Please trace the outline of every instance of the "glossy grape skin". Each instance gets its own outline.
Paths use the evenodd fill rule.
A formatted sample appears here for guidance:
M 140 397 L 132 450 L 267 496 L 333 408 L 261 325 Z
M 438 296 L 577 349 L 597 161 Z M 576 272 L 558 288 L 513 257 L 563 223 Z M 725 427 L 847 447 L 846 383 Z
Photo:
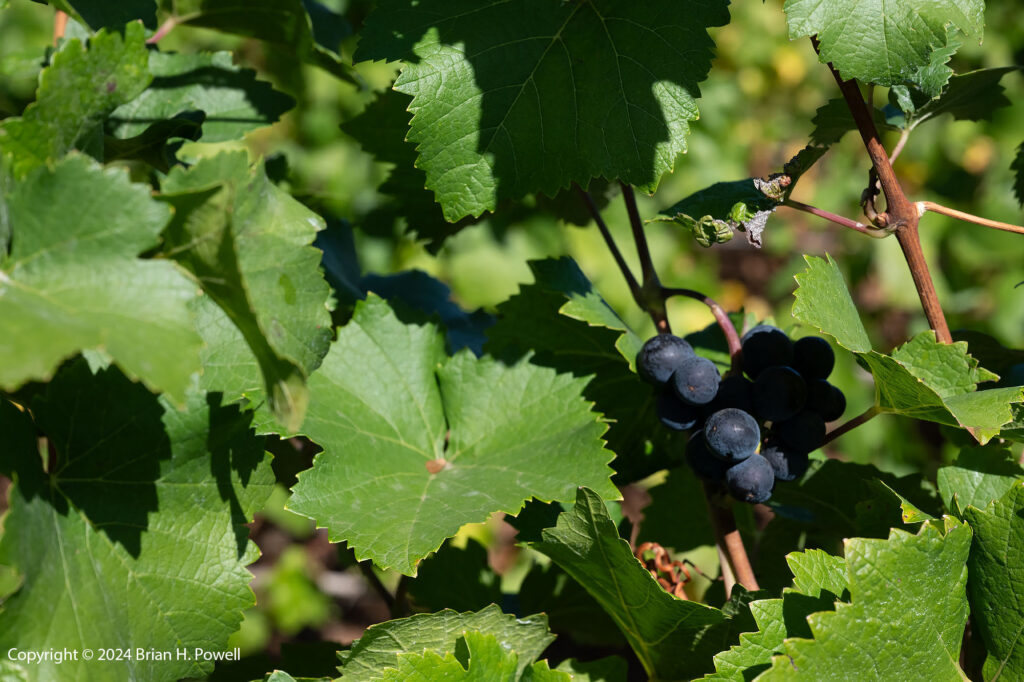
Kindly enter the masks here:
M 817 379 L 827 379 L 834 367 L 835 361 L 835 354 L 828 342 L 821 337 L 809 336 L 797 340 L 793 345 L 793 366 L 808 382 Z
M 846 409 L 846 400 L 844 394 L 835 386 L 824 380 L 815 380 L 807 383 L 807 393 L 806 408 L 818 413 L 827 422 L 833 421 L 840 418 Z
M 726 408 L 709 416 L 704 427 L 705 442 L 711 451 L 726 462 L 734 464 L 747 458 L 755 452 L 760 442 L 760 429 L 755 419 L 749 414 L 737 408 Z
M 647 341 L 637 355 L 636 362 L 638 374 L 647 382 L 657 386 L 664 385 L 684 360 L 694 357 L 694 352 L 692 346 L 682 338 L 669 334 L 658 334 Z
M 661 423 L 672 430 L 683 431 L 694 427 L 701 418 L 701 413 L 698 408 L 687 404 L 680 400 L 671 388 L 666 387 L 658 396 L 656 407 L 656 412 Z
M 752 389 L 752 399 L 754 406 L 754 414 L 762 420 L 777 422 L 793 417 L 804 407 L 807 395 L 807 386 L 803 379 L 794 368 L 782 366 L 776 366 L 765 369 L 754 382 Z
M 742 356 L 744 372 L 754 380 L 767 368 L 780 365 L 791 365 L 793 360 L 793 345 L 785 333 L 773 326 L 767 325 L 758 325 L 746 333 L 742 339 Z
M 712 401 L 717 393 L 721 378 L 718 369 L 711 361 L 699 356 L 694 356 L 683 361 L 673 374 L 670 383 L 678 397 L 685 403 L 696 406 L 707 404 Z
M 725 475 L 729 465 L 713 455 L 707 447 L 702 431 L 696 431 L 691 437 L 686 446 L 685 457 L 688 463 L 698 477 L 713 481 L 721 481 Z
M 770 497 L 775 483 L 775 472 L 768 460 L 758 454 L 754 454 L 741 462 L 732 466 L 726 471 L 725 480 L 731 495 L 738 500 L 750 503 L 758 503 L 767 501 Z
M 826 433 L 826 425 L 822 416 L 813 411 L 805 409 L 789 419 L 773 424 L 772 430 L 777 439 L 786 445 L 790 450 L 809 452 L 821 447 Z
M 806 471 L 809 465 L 809 458 L 807 452 L 793 450 L 775 439 L 769 437 L 761 448 L 761 455 L 771 464 L 777 480 L 786 481 L 792 481 L 802 476 Z

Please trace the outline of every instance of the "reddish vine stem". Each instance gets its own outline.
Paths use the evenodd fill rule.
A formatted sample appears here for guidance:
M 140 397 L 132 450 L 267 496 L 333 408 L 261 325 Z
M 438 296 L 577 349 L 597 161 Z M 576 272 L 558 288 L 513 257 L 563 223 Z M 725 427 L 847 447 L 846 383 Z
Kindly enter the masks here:
M 855 80 L 843 80 L 830 62 L 828 66 L 835 79 L 856 124 L 876 172 L 886 199 L 886 212 L 878 216 L 882 223 L 895 229 L 895 235 L 910 269 L 921 304 L 930 326 L 936 333 L 937 339 L 943 343 L 952 343 L 948 326 L 936 292 L 920 242 L 918 231 L 919 214 L 915 205 L 906 197 L 882 144 L 871 114 Z M 818 51 L 818 41 L 813 37 L 814 50 Z
M 742 370 L 742 353 L 741 340 L 735 327 L 725 310 L 713 299 L 698 291 L 682 288 L 663 288 L 661 290 L 661 296 L 664 300 L 672 296 L 685 296 L 702 302 L 710 309 L 718 324 L 722 330 L 728 345 L 731 362 L 730 374 L 739 374 Z
M 997 229 L 1020 234 L 1024 234 L 1024 226 L 1016 225 L 988 219 L 954 209 L 929 201 L 921 201 L 917 203 L 919 215 L 925 211 L 930 211 L 958 219 L 963 221 Z
M 156 44 L 176 27 L 177 23 L 177 19 L 175 17 L 171 17 L 164 21 L 154 34 L 146 40 L 146 44 Z
M 54 19 L 53 44 L 56 46 L 60 39 L 65 35 L 68 20 L 68 16 L 64 11 L 57 10 Z
M 804 203 L 790 199 L 786 199 L 783 203 L 784 206 L 805 212 L 824 219 L 836 224 L 862 233 L 877 238 L 888 236 L 888 231 L 877 229 L 856 221 Z
M 879 409 L 875 406 L 872 406 L 862 413 L 827 433 L 821 446 L 823 446 L 868 421 L 880 413 Z
M 718 505 L 714 502 L 715 492 L 708 482 L 703 482 L 702 485 L 721 560 L 723 554 L 726 559 L 722 567 L 722 573 L 726 580 L 726 598 L 730 596 L 732 587 L 729 583 L 731 575 L 737 583 L 749 590 L 758 590 L 759 587 L 735 521 L 731 507 Z

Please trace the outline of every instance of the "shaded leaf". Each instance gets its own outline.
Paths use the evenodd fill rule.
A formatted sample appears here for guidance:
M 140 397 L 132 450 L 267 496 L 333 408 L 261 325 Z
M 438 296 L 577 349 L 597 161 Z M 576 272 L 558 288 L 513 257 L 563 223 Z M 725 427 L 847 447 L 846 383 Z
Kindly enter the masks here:
M 829 146 L 838 142 L 847 132 L 856 131 L 857 126 L 844 99 L 843 98 L 832 99 L 817 109 L 812 122 L 815 127 L 811 135 L 812 143 L 816 145 Z M 872 114 L 877 130 L 893 129 L 895 127 L 888 122 L 882 110 L 872 107 Z
M 911 89 L 904 97 L 898 97 L 900 91 L 890 97 L 903 113 L 903 120 L 898 123 L 900 127 L 912 129 L 928 119 L 946 114 L 952 115 L 955 120 L 966 120 L 977 121 L 990 119 L 993 112 L 1012 103 L 1005 95 L 1000 81 L 1005 74 L 1019 69 L 1017 67 L 998 67 L 978 70 L 950 77 L 944 89 L 937 96 Z
M 120 0 L 114 3 L 107 0 L 48 0 L 49 4 L 67 13 L 72 17 L 94 30 L 105 29 L 120 29 L 129 22 L 139 20 L 148 28 L 156 28 L 156 15 L 157 5 L 154 0 Z
M 1013 455 L 1004 447 L 989 444 L 988 446 L 963 449 L 952 466 L 942 467 L 937 473 L 938 490 L 947 509 L 954 510 L 953 497 L 957 497 L 956 508 L 963 509 L 972 506 L 978 509 L 984 509 L 992 502 L 999 499 L 1024 477 L 1024 470 Z
M 499 200 L 541 191 L 550 196 L 574 181 L 585 187 L 593 177 L 616 178 L 650 192 L 684 149 L 690 121 L 697 118 L 698 83 L 706 77 L 710 64 L 712 43 L 706 29 L 729 21 L 724 2 L 685 7 L 663 0 L 644 5 L 608 0 L 595 3 L 505 2 L 387 0 L 379 3 L 364 27 L 356 58 L 405 62 L 394 89 L 413 97 L 409 139 L 418 144 L 418 162 L 449 221 L 494 210 Z
M 385 671 L 381 679 L 387 682 L 423 682 L 464 680 L 468 682 L 531 680 L 550 682 L 572 682 L 569 673 L 549 670 L 546 662 L 535 663 L 517 676 L 518 655 L 503 648 L 494 635 L 469 631 L 463 637 L 465 649 L 458 658 L 450 652 L 442 656 L 429 650 L 421 654 L 406 653 L 399 655 L 395 667 Z
M 448 543 L 420 565 L 417 578 L 409 583 L 409 592 L 418 606 L 430 611 L 437 611 L 448 608 L 458 611 L 475 611 L 502 601 L 500 579 L 488 566 L 487 548 L 470 538 L 465 548 L 457 548 Z
M 751 243 L 761 246 L 761 234 L 768 218 L 782 201 L 784 190 L 777 178 L 766 180 L 754 178 L 738 181 L 716 183 L 687 197 L 670 207 L 663 210 L 656 220 L 666 222 L 675 222 L 692 231 L 697 242 L 706 247 L 731 240 L 735 229 L 746 232 Z
M 376 563 L 415 576 L 417 562 L 466 523 L 484 521 L 491 512 L 517 513 L 531 496 L 546 500 L 569 498 L 578 484 L 594 485 L 613 498 L 618 493 L 608 480 L 610 454 L 599 439 L 605 428 L 579 394 L 586 382 L 525 363 L 507 367 L 487 357 L 478 360 L 466 351 L 446 359 L 443 337 L 434 325 L 403 325 L 388 305 L 373 295 L 358 304 L 352 321 L 341 330 L 321 368 L 310 379 L 311 402 L 304 433 L 324 448 L 311 470 L 301 473 L 288 507 L 329 528 L 331 541 L 347 540 L 359 559 L 370 558 Z

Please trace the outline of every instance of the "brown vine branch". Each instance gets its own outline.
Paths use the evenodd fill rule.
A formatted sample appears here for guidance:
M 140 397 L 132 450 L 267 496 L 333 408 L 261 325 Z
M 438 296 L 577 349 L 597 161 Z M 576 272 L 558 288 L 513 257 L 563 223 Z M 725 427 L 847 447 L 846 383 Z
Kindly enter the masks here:
M 988 219 L 954 209 L 929 201 L 921 201 L 916 204 L 919 215 L 923 214 L 925 211 L 929 211 L 955 218 L 963 221 L 997 229 L 1020 234 L 1024 234 L 1024 226 L 1016 225 Z
M 875 238 L 887 237 L 890 233 L 885 230 L 881 230 L 819 208 L 790 199 L 786 199 L 781 205 L 811 214 L 839 225 L 862 233 Z
M 603 238 L 617 265 L 624 277 L 635 301 L 639 306 L 643 307 L 643 299 L 640 286 L 627 264 L 599 210 L 591 194 L 577 185 L 575 186 L 596 224 Z
M 146 44 L 156 44 L 176 27 L 178 21 L 175 17 L 171 17 L 164 21 L 154 34 L 146 40 Z
M 739 374 L 742 370 L 742 353 L 741 340 L 735 327 L 725 310 L 713 299 L 698 291 L 682 288 L 662 288 L 660 294 L 663 300 L 673 296 L 685 296 L 702 302 L 710 309 L 716 321 L 722 330 L 728 345 L 731 362 L 730 374 Z
M 726 598 L 730 596 L 733 585 L 729 584 L 734 580 L 749 590 L 758 590 L 759 587 L 739 532 L 736 526 L 731 507 L 720 506 L 713 501 L 716 497 L 715 492 L 707 482 L 702 483 L 721 563 L 722 573 L 726 583 Z
M 873 405 L 862 413 L 827 433 L 823 442 L 822 447 L 855 428 L 865 423 L 880 413 L 878 407 Z
M 855 80 L 844 80 L 830 62 L 828 66 L 845 100 L 862 138 L 877 175 L 886 199 L 885 224 L 895 229 L 895 234 L 911 272 L 923 310 L 930 325 L 941 343 L 951 343 L 952 339 L 941 305 L 939 301 L 919 239 L 917 207 L 907 198 L 897 178 L 881 141 L 870 111 Z M 819 43 L 812 36 L 812 42 L 817 52 Z

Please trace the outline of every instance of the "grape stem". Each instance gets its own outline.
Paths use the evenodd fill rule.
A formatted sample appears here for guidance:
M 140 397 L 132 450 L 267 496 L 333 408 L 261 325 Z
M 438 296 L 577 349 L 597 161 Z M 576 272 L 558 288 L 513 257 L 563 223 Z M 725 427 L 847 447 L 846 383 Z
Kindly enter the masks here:
M 65 35 L 68 20 L 68 16 L 64 11 L 56 10 L 54 18 L 53 45 L 56 46 L 61 38 Z
M 682 288 L 669 288 L 661 287 L 660 294 L 663 300 L 673 296 L 684 296 L 700 301 L 708 306 L 724 334 L 727 343 L 731 361 L 731 366 L 729 374 L 734 375 L 739 374 L 742 370 L 742 349 L 740 337 L 732 321 L 724 309 L 713 299 L 698 291 Z
M 873 418 L 881 412 L 877 406 L 873 405 L 862 413 L 827 433 L 821 446 L 823 446 Z
M 576 184 L 576 189 L 594 220 L 608 248 L 624 278 L 635 301 L 642 306 L 643 299 L 640 286 L 627 264 L 599 210 L 591 194 Z
M 748 590 L 754 591 L 759 589 L 758 584 L 745 549 L 742 538 L 737 528 L 731 506 L 721 506 L 714 501 L 718 496 L 710 483 L 704 481 L 702 484 L 715 537 L 721 565 L 721 569 L 725 584 L 726 598 L 730 597 L 734 584 L 738 583 Z
M 918 201 L 916 205 L 919 215 L 923 215 L 924 212 L 929 211 L 955 218 L 963 221 L 997 229 L 1020 234 L 1024 234 L 1024 226 L 1016 225 L 988 219 L 954 209 L 929 201 Z
M 801 202 L 790 199 L 785 199 L 782 205 L 797 210 L 799 210 L 824 219 L 836 224 L 859 232 L 875 238 L 883 238 L 889 236 L 890 232 L 886 230 L 872 227 L 859 222 Z
M 886 212 L 877 215 L 876 223 L 893 229 L 909 267 L 923 309 L 930 326 L 936 333 L 937 339 L 943 343 L 952 343 L 949 328 L 936 292 L 920 242 L 918 230 L 919 213 L 916 205 L 907 198 L 890 162 L 889 156 L 882 144 L 871 113 L 855 80 L 844 80 L 830 62 L 828 66 L 845 100 L 859 131 L 876 173 L 886 199 Z M 819 47 L 817 38 L 811 37 L 816 53 Z
M 649 247 L 638 210 L 633 186 L 620 182 L 635 245 L 640 262 L 642 279 L 640 293 L 643 300 L 640 307 L 647 311 L 651 317 L 659 333 L 672 333 L 667 316 L 664 299 L 661 295 L 661 286 L 650 252 Z

